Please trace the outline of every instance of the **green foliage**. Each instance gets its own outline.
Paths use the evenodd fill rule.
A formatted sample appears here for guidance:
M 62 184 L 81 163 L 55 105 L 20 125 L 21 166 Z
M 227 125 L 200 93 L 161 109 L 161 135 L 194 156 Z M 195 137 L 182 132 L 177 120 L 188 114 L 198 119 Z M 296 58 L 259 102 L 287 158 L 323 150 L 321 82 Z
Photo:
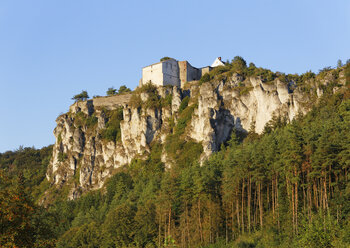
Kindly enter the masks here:
M 87 91 L 83 90 L 82 92 L 78 94 L 73 96 L 72 100 L 76 101 L 74 102 L 80 101 L 84 101 L 88 99 L 89 97 Z
M 180 114 L 184 111 L 183 110 L 187 108 L 188 104 L 190 99 L 189 96 L 187 96 L 183 98 L 179 107 L 179 112 Z
M 131 92 L 131 89 L 125 86 L 125 85 L 121 85 L 123 86 L 120 86 L 119 90 L 117 91 L 114 87 L 108 88 L 107 93 L 106 91 L 107 96 L 111 96 L 118 95 L 126 93 Z
M 79 112 L 74 115 L 74 123 L 76 127 L 81 128 L 85 127 L 91 130 L 91 129 L 95 128 L 98 122 L 98 119 L 95 114 L 93 114 L 90 116 L 89 116 L 82 112 Z
M 324 78 L 326 74 L 332 70 L 332 67 L 328 66 L 329 67 L 324 67 L 323 69 L 319 70 L 319 74 L 318 74 L 320 78 Z
M 211 80 L 210 75 L 209 73 L 205 73 L 200 79 L 200 81 L 199 79 L 200 84 L 207 82 L 209 82 Z
M 113 210 L 107 216 L 104 228 L 105 234 L 109 242 L 107 243 L 111 246 L 120 247 L 126 247 L 130 245 L 133 241 L 133 235 L 135 226 L 134 217 L 136 213 L 136 210 L 134 206 L 128 202 L 126 202 L 119 205 Z
M 339 59 L 337 62 L 337 68 L 339 68 L 343 66 L 342 60 Z
M 255 69 L 254 74 L 252 75 L 257 76 L 261 78 L 263 82 L 269 82 L 273 81 L 276 77 L 276 74 L 271 71 L 267 69 L 260 68 L 256 68 L 258 69 Z
M 126 93 L 131 92 L 131 89 L 127 87 L 124 85 L 123 85 L 119 87 L 118 94 L 122 94 Z
M 52 153 L 52 145 L 43 148 L 39 150 L 34 148 L 21 148 L 16 151 L 8 151 L 4 153 L 0 153 L 0 172 L 4 173 L 8 176 L 10 180 L 14 180 L 19 174 L 23 174 L 23 185 L 25 188 L 34 192 L 40 183 L 44 180 L 47 169 Z
M 250 86 L 248 87 L 244 85 L 243 85 L 236 87 L 236 90 L 238 90 L 240 95 L 241 96 L 246 95 L 252 90 L 253 90 L 254 87 Z
M 142 102 L 140 94 L 137 94 L 133 93 L 130 99 L 129 104 L 132 108 L 141 108 L 142 106 Z
M 100 231 L 98 227 L 97 223 L 92 222 L 88 224 L 85 224 L 79 227 L 75 227 L 70 229 L 65 233 L 61 236 L 57 243 L 57 248 L 79 248 L 77 247 L 86 248 L 96 248 L 100 247 L 100 239 L 101 239 L 100 235 Z
M 100 134 L 103 140 L 116 142 L 120 141 L 121 137 L 120 123 L 123 119 L 123 108 L 119 108 L 115 110 L 103 110 L 104 114 L 107 119 L 107 122 L 105 128 L 100 131 Z
M 314 217 L 310 223 L 306 221 L 303 224 L 301 233 L 298 237 L 298 241 L 297 242 L 299 247 L 305 247 L 316 248 L 323 247 L 327 248 L 340 247 L 336 245 L 337 241 L 337 236 L 339 232 L 339 226 L 335 222 L 335 221 L 331 219 L 331 216 L 323 216 L 323 212 L 321 212 Z
M 164 97 L 166 98 L 162 98 L 161 101 L 161 106 L 164 107 L 171 107 L 172 103 L 173 95 L 171 94 L 169 94 Z
M 59 162 L 64 162 L 67 158 L 67 154 L 61 151 L 59 152 L 57 157 Z
M 196 107 L 198 107 L 194 104 L 188 107 L 189 98 L 185 97 L 182 102 L 180 106 L 180 110 L 179 111 L 180 115 L 175 126 L 173 134 L 168 135 L 165 145 L 165 149 L 170 156 L 176 161 L 176 165 L 180 168 L 184 168 L 189 166 L 198 159 L 200 155 L 203 151 L 202 145 L 193 141 L 188 141 L 184 140 L 181 136 L 185 133 L 185 130 L 192 117 L 193 112 Z
M 166 57 L 161 58 L 160 61 L 161 62 L 171 59 L 173 58 L 169 57 L 166 56 Z
M 246 71 L 247 66 L 246 62 L 243 58 L 239 56 L 235 56 L 233 60 L 232 61 L 231 65 L 233 70 L 239 73 L 243 73 L 244 71 L 245 69 Z
M 44 247 L 139 247 L 349 247 L 350 215 L 350 189 L 349 185 L 350 153 L 350 92 L 331 94 L 326 93 L 307 115 L 298 117 L 289 124 L 283 117 L 275 118 L 267 125 L 264 133 L 260 135 L 250 132 L 242 136 L 235 129 L 230 141 L 200 166 L 197 161 L 202 151 L 202 145 L 184 138 L 196 105 L 189 103 L 189 99 L 183 99 L 176 124 L 164 144 L 150 143 L 150 153 L 134 159 L 129 165 L 117 169 L 102 189 L 90 192 L 73 201 L 58 199 L 45 209 L 36 206 L 27 194 L 33 187 L 37 189 L 36 198 L 49 183 L 45 179 L 45 174 L 53 147 L 40 149 L 26 148 L 0 154 L 0 169 L 7 177 L 0 177 L 0 194 L 1 246 Z M 105 128 L 110 128 L 122 117 L 121 113 L 103 110 L 108 121 Z M 161 159 L 164 149 L 175 166 L 165 169 Z M 14 178 L 20 171 L 24 175 L 21 183 L 15 183 Z M 315 79 L 313 74 L 302 76 L 301 82 Z M 116 140 L 117 135 L 112 135 L 112 140 Z
M 50 218 L 50 216 L 44 214 L 45 210 L 35 205 L 34 202 L 28 193 L 30 192 L 27 187 L 28 183 L 26 178 L 22 176 L 21 171 L 18 177 L 17 176 L 10 178 L 4 175 L 2 169 L 0 173 L 0 247 L 54 247 L 55 238 L 50 227 L 47 222 Z
M 142 107 L 148 109 L 154 109 L 158 108 L 159 109 L 163 107 L 167 107 L 171 106 L 172 100 L 172 94 L 168 94 L 163 98 L 158 94 L 157 87 L 150 82 L 147 82 L 149 83 L 143 85 L 135 90 L 133 93 L 129 102 L 129 105 L 134 108 L 140 108 Z M 145 94 L 146 99 L 143 103 L 141 99 L 141 94 Z
M 349 86 L 350 86 L 350 63 L 347 63 L 345 67 L 345 71 L 346 85 Z
M 108 87 L 107 93 L 106 91 L 107 96 L 112 96 L 117 94 L 117 90 L 113 87 L 109 88 Z
M 162 104 L 162 101 L 157 91 L 157 87 L 150 82 L 147 82 L 149 83 L 143 85 L 135 90 L 130 100 L 129 105 L 134 108 L 138 108 L 142 107 L 147 108 L 160 108 Z M 142 102 L 140 94 L 142 94 L 142 93 L 146 94 L 147 98 L 146 102 Z
M 59 145 L 62 141 L 62 136 L 61 132 L 60 132 L 57 138 L 57 142 Z
M 87 118 L 85 122 L 86 127 L 91 129 L 92 128 L 96 127 L 96 126 L 98 122 L 98 118 L 94 115 L 96 114 L 93 114 Z

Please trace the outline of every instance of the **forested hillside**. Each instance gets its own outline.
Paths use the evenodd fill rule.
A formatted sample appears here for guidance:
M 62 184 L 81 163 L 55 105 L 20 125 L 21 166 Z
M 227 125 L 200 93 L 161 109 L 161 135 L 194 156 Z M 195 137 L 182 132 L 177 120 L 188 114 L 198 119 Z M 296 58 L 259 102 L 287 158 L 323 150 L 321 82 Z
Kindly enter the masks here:
M 133 159 L 129 165 L 119 168 L 102 189 L 89 192 L 76 200 L 68 201 L 60 195 L 65 193 L 58 190 L 54 200 L 46 208 L 37 206 L 42 194 L 49 186 L 45 178 L 46 168 L 51 155 L 49 147 L 38 150 L 27 148 L 0 154 L 1 179 L 0 184 L 0 225 L 1 231 L 0 246 L 5 247 L 350 247 L 350 89 L 350 63 L 346 68 L 346 87 L 334 94 L 333 87 L 324 87 L 323 96 L 307 115 L 299 116 L 289 123 L 282 117 L 276 117 L 267 124 L 261 136 L 252 131 L 247 133 L 234 130 L 229 141 L 201 165 L 198 161 L 192 162 L 187 152 L 185 161 L 176 153 L 176 165 L 167 170 L 161 161 L 162 145 L 153 143 L 150 155 L 147 159 Z M 174 129 L 180 129 L 184 122 L 178 122 Z

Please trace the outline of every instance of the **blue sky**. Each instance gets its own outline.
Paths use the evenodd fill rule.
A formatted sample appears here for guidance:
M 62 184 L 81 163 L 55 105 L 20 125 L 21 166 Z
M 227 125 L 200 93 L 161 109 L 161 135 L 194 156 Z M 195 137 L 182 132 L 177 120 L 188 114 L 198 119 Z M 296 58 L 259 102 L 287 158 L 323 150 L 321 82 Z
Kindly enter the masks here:
M 55 119 L 60 113 L 67 112 L 73 95 L 84 89 L 91 95 L 105 95 L 106 89 L 112 86 L 117 88 L 124 84 L 135 89 L 141 76 L 141 67 L 159 61 L 160 57 L 169 56 L 181 60 L 187 60 L 194 66 L 199 67 L 211 64 L 216 57 L 221 56 L 225 61 L 239 55 L 259 66 L 287 73 L 302 73 L 308 70 L 316 72 L 323 67 L 336 65 L 338 59 L 345 61 L 350 58 L 350 1 L 342 0 L 325 1 L 321 0 L 297 0 L 291 1 L 269 0 L 234 1 L 214 1 L 180 0 L 174 1 L 62 0 L 0 0 L 0 152 L 17 149 L 20 145 L 39 148 L 54 143 L 54 137 L 52 132 L 56 124 Z

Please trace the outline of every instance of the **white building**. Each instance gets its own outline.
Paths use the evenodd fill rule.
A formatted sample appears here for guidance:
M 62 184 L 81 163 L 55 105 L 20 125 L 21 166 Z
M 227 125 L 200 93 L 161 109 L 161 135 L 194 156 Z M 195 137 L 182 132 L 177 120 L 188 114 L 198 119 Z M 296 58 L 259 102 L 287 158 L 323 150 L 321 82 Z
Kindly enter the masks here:
M 174 59 L 170 59 L 153 64 L 142 68 L 142 78 L 140 81 L 140 86 L 150 82 L 155 85 L 159 86 L 163 86 L 170 85 L 181 87 L 187 82 L 190 81 L 199 80 L 203 74 L 209 72 L 212 68 L 218 66 L 225 64 L 221 61 L 221 56 L 214 61 L 211 67 L 209 66 L 201 68 L 196 68 L 191 65 L 188 61 L 178 61 Z
M 225 64 L 226 63 L 222 62 L 221 57 L 217 57 L 219 58 L 216 58 L 214 62 L 212 63 L 211 67 L 224 66 Z

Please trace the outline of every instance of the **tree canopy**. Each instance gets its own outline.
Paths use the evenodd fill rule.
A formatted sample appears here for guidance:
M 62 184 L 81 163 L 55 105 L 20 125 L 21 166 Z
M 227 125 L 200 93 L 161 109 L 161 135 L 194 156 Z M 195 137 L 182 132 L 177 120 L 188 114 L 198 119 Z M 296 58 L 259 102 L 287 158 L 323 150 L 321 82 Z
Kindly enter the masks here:
M 107 93 L 106 91 L 107 96 L 119 95 L 120 94 L 131 92 L 131 89 L 127 87 L 124 85 L 123 85 L 119 87 L 119 90 L 116 90 L 114 87 L 108 88 Z
M 73 100 L 77 102 L 78 101 L 84 101 L 88 99 L 89 97 L 87 91 L 83 90 L 82 92 L 78 94 L 73 96 L 72 99 Z

